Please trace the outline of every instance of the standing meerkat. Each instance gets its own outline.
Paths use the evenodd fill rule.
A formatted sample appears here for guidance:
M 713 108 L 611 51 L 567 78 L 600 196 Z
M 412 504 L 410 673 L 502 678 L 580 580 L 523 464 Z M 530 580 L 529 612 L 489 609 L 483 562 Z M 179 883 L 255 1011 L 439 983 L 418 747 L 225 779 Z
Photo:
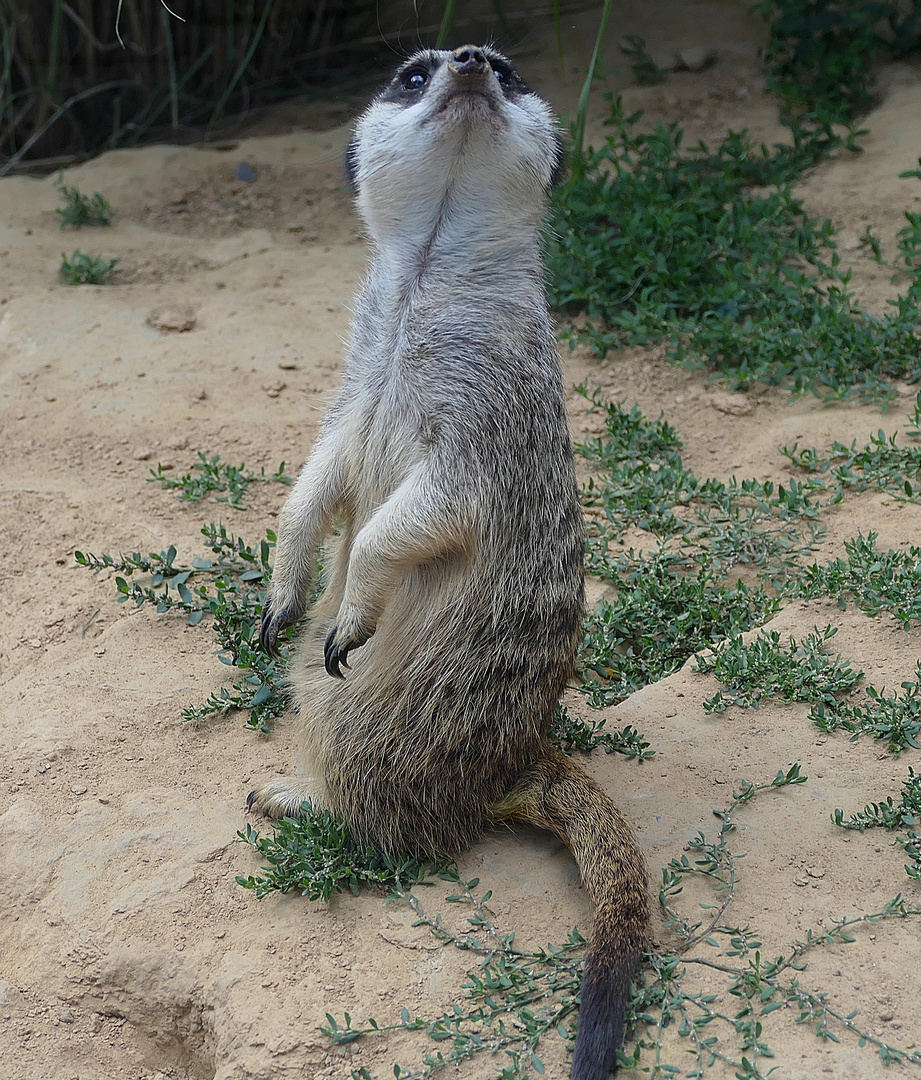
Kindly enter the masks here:
M 603 1080 L 612 1070 L 622 1039 L 627 988 L 647 942 L 647 878 L 642 855 L 625 819 L 603 791 L 547 740 L 560 694 L 573 670 L 584 596 L 584 539 L 558 354 L 544 291 L 540 244 L 546 197 L 562 153 L 553 114 L 506 58 L 489 48 L 466 46 L 453 51 L 421 51 L 405 61 L 360 118 L 348 152 L 348 169 L 374 250 L 370 270 L 357 302 L 345 381 L 281 515 L 276 560 L 261 627 L 264 647 L 275 653 L 279 633 L 305 616 L 317 545 L 339 524 L 324 589 L 297 644 L 290 674 L 307 776 L 272 780 L 250 794 L 249 805 L 271 816 L 297 815 L 304 800 L 340 815 L 360 841 L 392 855 L 459 853 L 493 823 L 523 821 L 553 832 L 570 847 L 596 910 L 595 935 L 585 963 L 579 1029 L 572 1070 L 574 1080 Z

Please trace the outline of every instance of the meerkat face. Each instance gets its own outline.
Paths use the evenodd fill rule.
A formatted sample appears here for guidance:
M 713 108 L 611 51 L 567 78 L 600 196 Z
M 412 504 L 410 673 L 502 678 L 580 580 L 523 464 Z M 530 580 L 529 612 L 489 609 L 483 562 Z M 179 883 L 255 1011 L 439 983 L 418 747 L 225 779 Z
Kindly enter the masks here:
M 493 212 L 504 214 L 511 225 L 520 220 L 540 221 L 546 192 L 555 178 L 561 152 L 557 123 L 548 105 L 527 87 L 512 62 L 489 47 L 464 46 L 453 51 L 422 50 L 410 57 L 381 89 L 359 121 L 347 154 L 347 167 L 361 210 L 375 240 L 386 241 L 396 232 L 422 234 L 452 210 L 468 217 L 478 213 L 482 220 Z

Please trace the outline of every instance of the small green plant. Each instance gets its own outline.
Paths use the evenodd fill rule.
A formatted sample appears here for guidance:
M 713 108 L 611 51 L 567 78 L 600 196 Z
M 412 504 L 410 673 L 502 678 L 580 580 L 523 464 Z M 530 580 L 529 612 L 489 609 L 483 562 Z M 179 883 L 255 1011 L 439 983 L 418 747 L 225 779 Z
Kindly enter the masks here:
M 70 257 L 62 252 L 62 262 L 59 273 L 60 279 L 67 285 L 79 285 L 83 284 L 100 285 L 110 284 L 113 271 L 120 260 L 116 258 L 109 259 L 99 256 L 91 256 L 79 250 L 75 250 Z
M 612 586 L 608 596 L 597 603 L 584 622 L 580 666 L 583 688 L 593 706 L 613 704 L 648 683 L 675 672 L 692 654 L 768 620 L 780 607 L 776 583 L 797 579 L 802 558 L 811 551 L 822 530 L 818 517 L 827 485 L 821 479 L 777 485 L 764 481 L 699 479 L 682 461 L 680 435 L 665 420 L 647 421 L 636 407 L 629 411 L 578 388 L 604 416 L 606 434 L 578 448 L 594 471 L 582 494 L 589 518 L 587 532 L 587 569 Z M 649 551 L 618 550 L 628 526 L 650 533 Z M 754 567 L 767 584 L 746 582 L 731 576 L 738 566 Z
M 262 836 L 249 825 L 237 834 L 238 839 L 250 845 L 268 864 L 263 870 L 263 876 L 237 876 L 237 882 L 261 898 L 273 892 L 285 893 L 296 890 L 309 899 L 328 901 L 333 893 L 348 891 L 357 896 L 362 887 L 414 886 L 423 883 L 427 877 L 444 876 L 449 880 L 457 880 L 456 867 L 452 860 L 423 861 L 411 859 L 395 862 L 370 849 L 361 847 L 352 837 L 347 827 L 327 811 L 316 811 L 306 802 L 297 818 L 285 818 L 276 823 L 272 836 Z
M 921 446 L 899 446 L 897 435 L 888 436 L 880 429 L 861 450 L 855 439 L 849 447 L 837 441 L 833 442 L 829 452 L 823 455 L 815 448 L 783 447 L 780 452 L 791 461 L 794 466 L 810 474 L 829 475 L 835 486 L 835 492 L 831 502 L 840 502 L 846 490 L 862 491 L 869 490 L 884 492 L 901 501 L 921 502 Z M 909 437 L 917 438 L 918 422 L 921 417 L 921 393 L 916 398 L 915 408 L 909 423 Z
M 903 783 L 900 803 L 895 803 L 890 795 L 884 802 L 867 804 L 863 810 L 845 818 L 842 810 L 836 809 L 831 818 L 840 827 L 862 831 L 871 828 L 882 828 L 887 830 L 906 829 L 906 834 L 895 838 L 912 861 L 904 866 L 908 876 L 916 880 L 921 880 L 921 795 L 921 776 L 909 768 L 908 777 Z
M 645 39 L 638 35 L 629 35 L 621 46 L 621 52 L 631 59 L 630 66 L 638 85 L 653 85 L 663 82 L 669 74 L 668 69 L 660 68 L 646 49 Z
M 723 712 L 730 705 L 757 708 L 764 697 L 778 698 L 786 702 L 824 703 L 837 710 L 839 697 L 850 692 L 863 677 L 863 673 L 852 668 L 849 661 L 827 654 L 827 644 L 838 631 L 828 625 L 822 630 L 816 628 L 799 643 L 792 636 L 784 646 L 778 631 L 761 631 L 755 639 L 745 644 L 741 636 L 733 637 L 712 653 L 697 655 L 695 671 L 714 675 L 725 687 L 702 703 L 706 713 Z
M 589 753 L 601 746 L 606 754 L 620 753 L 627 757 L 643 761 L 651 759 L 656 753 L 649 748 L 649 743 L 629 724 L 619 732 L 609 732 L 605 730 L 606 718 L 595 720 L 584 717 L 572 717 L 564 706 L 559 706 L 549 733 L 551 741 L 566 754 L 570 755 L 577 751 Z
M 208 615 L 219 644 L 218 659 L 223 663 L 243 669 L 244 675 L 231 689 L 223 688 L 200 706 L 184 710 L 186 720 L 197 721 L 235 709 L 249 710 L 248 726 L 260 731 L 268 732 L 287 706 L 281 678 L 282 664 L 289 646 L 281 646 L 281 663 L 266 655 L 259 640 L 259 623 L 270 573 L 269 556 L 277 538 L 270 530 L 255 548 L 227 531 L 223 525 L 208 524 L 201 529 L 212 558 L 194 558 L 190 566 L 177 565 L 175 545 L 159 553 L 97 556 L 75 550 L 75 562 L 95 572 L 114 571 L 119 601 L 152 606 L 159 612 L 176 611 L 186 614 L 188 625 L 197 625 Z M 133 574 L 149 576 L 149 585 L 125 580 Z
M 680 436 L 665 420 L 647 421 L 635 406 L 629 413 L 616 403 L 606 403 L 580 386 L 575 389 L 590 400 L 593 410 L 604 412 L 605 436 L 577 448 L 593 468 L 593 474 L 582 494 L 590 520 L 588 531 L 588 569 L 602 577 L 610 577 L 605 571 L 612 543 L 619 543 L 629 525 L 651 533 L 672 557 L 679 551 L 685 568 L 702 571 L 695 561 L 709 561 L 725 573 L 739 564 L 752 564 L 777 576 L 794 570 L 797 559 L 812 549 L 822 529 L 817 520 L 827 486 L 821 479 L 801 482 L 791 477 L 785 487 L 769 481 L 700 479 L 682 462 Z
M 853 703 L 846 699 L 864 675 L 839 655 L 832 657 L 826 653 L 825 646 L 838 630 L 828 625 L 824 630 L 816 629 L 798 644 L 792 637 L 784 647 L 777 631 L 762 631 L 753 641 L 746 643 L 737 636 L 709 655 L 697 655 L 695 671 L 714 674 L 726 687 L 702 703 L 706 712 L 722 712 L 730 705 L 756 709 L 764 698 L 776 698 L 788 702 L 810 703 L 809 717 L 825 734 L 841 730 L 849 732 L 853 742 L 863 734 L 886 741 L 890 752 L 896 755 L 909 748 L 921 748 L 921 661 L 917 664 L 916 678 L 902 683 L 903 695 L 888 695 L 872 686 L 866 688 L 867 704 Z
M 247 509 L 241 502 L 251 484 L 277 482 L 289 485 L 293 479 L 285 473 L 285 462 L 281 462 L 277 470 L 268 476 L 263 467 L 258 475 L 247 470 L 243 464 L 235 467 L 221 461 L 219 454 L 211 457 L 199 450 L 198 455 L 199 461 L 192 465 L 198 472 L 197 476 L 189 473 L 177 479 L 167 476 L 159 462 L 156 469 L 151 469 L 150 482 L 160 482 L 164 489 L 175 491 L 182 501 L 199 502 L 211 493 L 226 492 L 226 495 L 216 495 L 217 502 L 225 502 L 234 509 L 241 510 Z
M 812 599 L 827 596 L 837 600 L 839 607 L 845 611 L 849 599 L 861 610 L 871 616 L 887 610 L 908 630 L 913 622 L 921 619 L 921 548 L 914 546 L 905 551 L 879 551 L 876 545 L 878 534 L 872 532 L 844 541 L 845 557 L 835 559 L 823 564 L 815 563 L 802 567 L 795 579 L 788 582 L 785 589 L 786 597 Z
M 750 587 L 741 581 L 727 585 L 724 571 L 704 554 L 692 560 L 693 572 L 683 556 L 658 550 L 648 557 L 629 551 L 607 564 L 607 573 L 619 575 L 616 597 L 599 602 L 585 620 L 579 660 L 583 691 L 594 708 L 614 704 L 642 687 L 675 672 L 695 652 L 708 647 L 727 636 L 761 624 L 779 609 L 779 601 L 759 587 Z
M 63 173 L 55 184 L 65 205 L 56 209 L 61 228 L 101 227 L 109 225 L 112 221 L 113 213 L 110 203 L 104 196 L 97 192 L 90 196 L 83 195 L 76 186 L 70 186 L 63 183 Z
M 915 679 L 905 681 L 900 685 L 904 693 L 888 695 L 874 687 L 867 687 L 866 693 L 869 700 L 866 704 L 839 702 L 833 706 L 825 702 L 816 703 L 810 713 L 811 719 L 825 732 L 833 732 L 840 729 L 851 732 L 851 742 L 866 734 L 876 739 L 885 740 L 890 752 L 897 755 L 906 749 L 921 749 L 921 660 L 916 666 Z

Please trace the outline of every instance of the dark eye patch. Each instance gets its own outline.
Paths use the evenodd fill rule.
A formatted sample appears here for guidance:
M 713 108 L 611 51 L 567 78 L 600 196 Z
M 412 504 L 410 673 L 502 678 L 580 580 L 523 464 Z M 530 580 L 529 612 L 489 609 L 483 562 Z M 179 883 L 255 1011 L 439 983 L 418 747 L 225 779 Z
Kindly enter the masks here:
M 409 58 L 402 67 L 395 72 L 387 84 L 381 88 L 374 100 L 385 101 L 405 106 L 413 104 L 429 84 L 433 74 L 443 59 L 438 53 L 430 50 L 424 50 Z
M 420 90 L 426 86 L 430 78 L 428 71 L 420 67 L 415 67 L 404 73 L 400 79 L 400 85 L 401 89 L 407 92 L 415 92 Z
M 529 93 L 529 89 L 521 77 L 516 67 L 501 54 L 486 48 L 485 55 L 496 77 L 506 96 L 516 96 L 520 94 Z
M 506 63 L 496 60 L 491 63 L 492 69 L 499 83 L 504 87 L 508 87 L 512 85 L 514 77 L 511 67 Z

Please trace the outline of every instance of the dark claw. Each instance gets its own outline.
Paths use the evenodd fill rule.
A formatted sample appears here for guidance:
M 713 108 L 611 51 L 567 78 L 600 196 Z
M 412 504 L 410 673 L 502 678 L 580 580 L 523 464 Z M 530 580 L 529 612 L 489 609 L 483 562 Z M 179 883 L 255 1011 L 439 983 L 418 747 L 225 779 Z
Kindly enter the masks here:
M 246 799 L 246 806 L 248 811 L 254 811 L 258 798 L 258 790 L 253 790 L 248 795 Z M 273 817 L 267 809 L 262 809 L 262 815 L 265 819 Z
M 277 658 L 279 654 L 277 649 L 278 621 L 267 601 L 263 608 L 260 632 L 260 639 L 263 649 L 270 657 Z
M 296 618 L 291 618 L 286 610 L 275 613 L 267 601 L 263 609 L 260 633 L 260 640 L 263 648 L 268 655 L 275 659 L 279 659 L 278 639 L 279 635 L 296 621 Z
M 329 675 L 342 679 L 346 678 L 340 669 L 340 664 L 350 671 L 346 658 L 349 650 L 352 646 L 348 642 L 338 646 L 335 641 L 336 635 L 335 626 L 327 638 L 325 646 L 325 667 Z

